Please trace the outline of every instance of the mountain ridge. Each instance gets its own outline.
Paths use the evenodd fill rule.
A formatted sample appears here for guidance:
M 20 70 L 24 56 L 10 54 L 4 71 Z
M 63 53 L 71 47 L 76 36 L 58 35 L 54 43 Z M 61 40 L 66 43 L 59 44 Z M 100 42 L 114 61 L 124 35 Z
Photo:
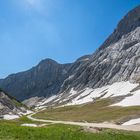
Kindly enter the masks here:
M 27 99 L 35 97 L 39 97 L 48 98 L 52 96 L 61 94 L 64 96 L 73 90 L 76 91 L 81 91 L 86 88 L 90 88 L 94 89 L 104 87 L 102 86 L 110 85 L 116 82 L 129 81 L 133 83 L 136 83 L 140 81 L 140 48 L 140 6 L 139 6 L 129 12 L 119 23 L 115 30 L 106 40 L 92 55 L 87 55 L 82 57 L 78 59 L 74 63 L 66 64 L 60 64 L 53 60 L 49 59 L 42 60 L 37 66 L 25 72 L 20 73 L 7 77 L 6 79 L 0 80 L 0 85 L 4 90 L 9 92 L 12 95 L 21 101 L 27 100 Z
M 116 42 L 120 39 L 121 39 L 122 36 L 125 35 L 133 30 L 137 27 L 140 26 L 140 6 L 137 6 L 137 7 L 129 11 L 118 24 L 116 29 L 114 31 L 104 42 L 99 48 L 100 49 L 104 48 L 111 45 L 112 44 Z M 134 23 L 135 21 L 135 25 Z
M 19 100 L 21 101 L 23 97 L 27 95 L 26 94 L 24 95 L 23 91 L 28 91 L 24 93 L 26 93 L 30 95 L 28 95 L 27 96 L 29 98 L 33 96 L 31 95 L 34 91 L 30 94 L 29 91 L 32 88 L 34 90 L 36 90 L 36 87 L 34 87 L 38 84 L 37 90 L 39 90 L 38 87 L 39 89 L 42 83 L 44 85 L 42 85 L 43 87 L 47 86 L 43 83 L 43 79 L 46 83 L 48 79 L 44 78 L 50 76 L 50 81 L 48 81 L 48 89 L 49 87 L 51 88 L 52 83 L 58 81 L 56 84 L 58 84 L 58 85 L 63 81 L 63 76 L 62 79 L 61 79 L 61 75 L 64 76 L 64 78 L 67 74 L 67 67 L 72 64 L 59 64 L 55 61 L 51 59 L 44 59 L 46 60 L 42 60 L 38 65 L 34 67 L 29 70 L 15 74 L 9 75 L 7 78 L 3 79 L 0 80 L 0 84 L 2 88 L 10 94 L 15 97 Z M 55 79 L 54 79 L 51 77 L 55 74 L 57 73 L 58 74 L 54 76 Z M 54 92 L 57 92 L 57 87 L 55 87 L 56 91 Z M 55 80 L 56 78 L 58 80 Z M 60 76 L 56 76 L 59 75 L 60 75 Z M 11 90 L 12 87 L 12 92 Z M 39 94 L 38 95 L 39 97 Z

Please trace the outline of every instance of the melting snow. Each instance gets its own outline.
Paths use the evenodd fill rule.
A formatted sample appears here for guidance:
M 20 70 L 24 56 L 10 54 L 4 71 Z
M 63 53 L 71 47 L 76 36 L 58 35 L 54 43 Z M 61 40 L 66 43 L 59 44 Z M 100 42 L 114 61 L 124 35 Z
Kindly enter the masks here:
M 20 126 L 24 126 L 33 127 L 37 127 L 37 124 L 23 124 Z
M 103 86 L 105 87 L 95 89 L 89 88 L 87 88 L 79 95 L 66 105 L 76 105 L 85 103 L 94 101 L 95 99 L 100 98 L 105 98 L 112 97 L 123 96 L 127 95 L 131 93 L 132 89 L 136 88 L 139 85 L 137 84 L 133 84 L 128 81 L 126 82 L 118 82 L 111 85 Z M 77 93 L 79 92 L 73 91 L 73 92 L 72 96 L 73 95 Z M 139 104 L 140 106 L 140 102 L 139 100 Z M 140 98 L 140 95 L 139 96 Z
M 40 109 L 46 107 L 45 104 L 46 104 L 53 101 L 53 102 L 60 101 L 60 103 L 66 101 L 70 100 L 73 96 L 77 96 L 70 101 L 66 104 L 64 105 L 75 105 L 82 104 L 90 102 L 92 102 L 96 99 L 99 98 L 101 99 L 111 97 L 116 97 L 121 96 L 132 95 L 125 98 L 125 99 L 118 103 L 113 105 L 114 106 L 133 106 L 140 105 L 140 90 L 138 90 L 134 92 L 131 91 L 139 85 L 140 84 L 133 84 L 128 81 L 126 82 L 122 81 L 124 82 L 117 82 L 111 85 L 109 85 L 99 88 L 93 89 L 91 88 L 87 88 L 81 91 L 75 91 L 73 87 L 71 90 L 66 97 L 67 98 L 63 98 L 63 94 L 51 96 L 50 98 L 44 100 L 37 105 L 37 108 Z M 62 101 L 61 99 L 62 97 Z
M 121 106 L 125 107 L 130 106 L 139 106 L 140 104 L 140 90 L 137 91 L 132 93 L 132 96 L 126 97 L 125 99 L 118 103 L 113 105 L 114 106 Z
M 112 97 L 121 96 L 127 95 L 127 94 L 131 93 L 132 89 L 136 88 L 139 84 L 133 84 L 128 81 L 126 82 L 118 82 L 113 84 L 109 86 L 107 87 L 109 87 L 108 92 L 104 97 L 104 98 L 108 97 L 112 95 Z
M 68 97 L 70 97 L 76 94 L 78 92 L 73 89 L 75 88 L 72 88 L 70 92 L 70 96 Z
M 46 99 L 45 99 L 39 104 L 36 106 L 42 106 L 50 102 L 56 98 L 58 96 L 56 95 L 50 97 Z
M 121 125 L 132 125 L 139 124 L 140 122 L 140 118 L 136 119 L 133 119 L 126 122 Z
M 3 115 L 3 119 L 7 120 L 11 120 L 19 118 L 19 116 L 17 115 L 12 115 L 6 114 L 8 115 Z

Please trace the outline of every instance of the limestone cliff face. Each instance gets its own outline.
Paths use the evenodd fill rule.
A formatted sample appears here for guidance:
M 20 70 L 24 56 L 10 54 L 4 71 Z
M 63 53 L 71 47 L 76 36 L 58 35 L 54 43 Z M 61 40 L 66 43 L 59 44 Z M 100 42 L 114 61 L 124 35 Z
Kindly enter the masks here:
M 114 31 L 107 39 L 102 45 L 100 48 L 100 49 L 103 48 L 110 46 L 110 45 L 115 43 L 121 39 L 122 37 L 123 36 L 124 36 L 131 32 L 132 30 L 133 32 L 136 28 L 140 26 L 140 6 L 137 7 L 129 12 L 119 23 L 117 27 Z
M 81 90 L 82 88 L 89 87 L 95 88 L 105 86 L 103 85 L 111 84 L 115 82 L 124 81 L 138 82 L 140 78 L 140 6 L 133 10 L 128 13 L 120 22 L 115 30 L 111 35 L 95 53 L 91 56 L 89 60 L 79 67 L 77 71 L 72 75 L 74 76 L 70 79 L 65 80 L 65 83 L 63 84 L 64 88 L 61 89 L 67 89 L 68 86 L 70 88 L 69 89 L 73 87 Z

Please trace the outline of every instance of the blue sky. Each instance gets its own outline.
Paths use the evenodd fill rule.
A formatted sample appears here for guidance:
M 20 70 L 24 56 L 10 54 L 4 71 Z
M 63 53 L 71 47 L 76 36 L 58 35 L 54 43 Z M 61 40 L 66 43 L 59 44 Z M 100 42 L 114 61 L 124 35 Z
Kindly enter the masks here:
M 0 59 L 0 76 L 1 78 L 5 77 L 10 74 L 26 70 L 37 64 L 41 60 L 47 58 L 51 58 L 61 63 L 72 62 L 82 55 L 89 54 L 93 53 L 103 42 L 114 29 L 119 21 L 128 11 L 136 6 L 140 3 L 140 0 L 0 0 L 0 48 L 1 52 Z

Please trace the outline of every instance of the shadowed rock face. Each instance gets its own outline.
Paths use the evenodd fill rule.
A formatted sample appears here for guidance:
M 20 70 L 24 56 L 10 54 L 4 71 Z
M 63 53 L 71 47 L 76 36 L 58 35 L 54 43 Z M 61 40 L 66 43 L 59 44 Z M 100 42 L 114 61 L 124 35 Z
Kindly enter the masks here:
M 60 93 L 66 93 L 72 88 L 77 90 L 81 90 L 86 87 L 90 87 L 94 88 L 101 87 L 105 85 L 114 83 L 115 82 L 124 81 L 139 82 L 140 78 L 140 18 L 140 6 L 133 10 L 128 13 L 120 22 L 115 30 L 97 51 L 93 55 L 89 55 L 82 57 L 75 62 L 71 64 L 65 64 L 63 65 L 49 59 L 44 60 L 35 67 L 28 71 L 12 75 L 6 78 L 7 79 L 0 80 L 0 86 L 5 90 L 18 99 L 22 101 L 29 98 L 38 96 L 39 97 L 48 97 Z
M 69 67 L 71 64 L 64 64 L 66 65 L 59 64 L 56 62 L 50 59 L 46 59 L 46 60 L 41 61 L 37 66 L 27 71 L 11 75 L 6 78 L 7 79 L 0 80 L 0 84 L 3 89 L 9 93 L 14 97 L 21 101 L 29 98 L 37 96 L 40 97 L 45 97 L 53 95 L 58 93 L 61 86 L 64 80 L 67 76 L 67 72 Z

